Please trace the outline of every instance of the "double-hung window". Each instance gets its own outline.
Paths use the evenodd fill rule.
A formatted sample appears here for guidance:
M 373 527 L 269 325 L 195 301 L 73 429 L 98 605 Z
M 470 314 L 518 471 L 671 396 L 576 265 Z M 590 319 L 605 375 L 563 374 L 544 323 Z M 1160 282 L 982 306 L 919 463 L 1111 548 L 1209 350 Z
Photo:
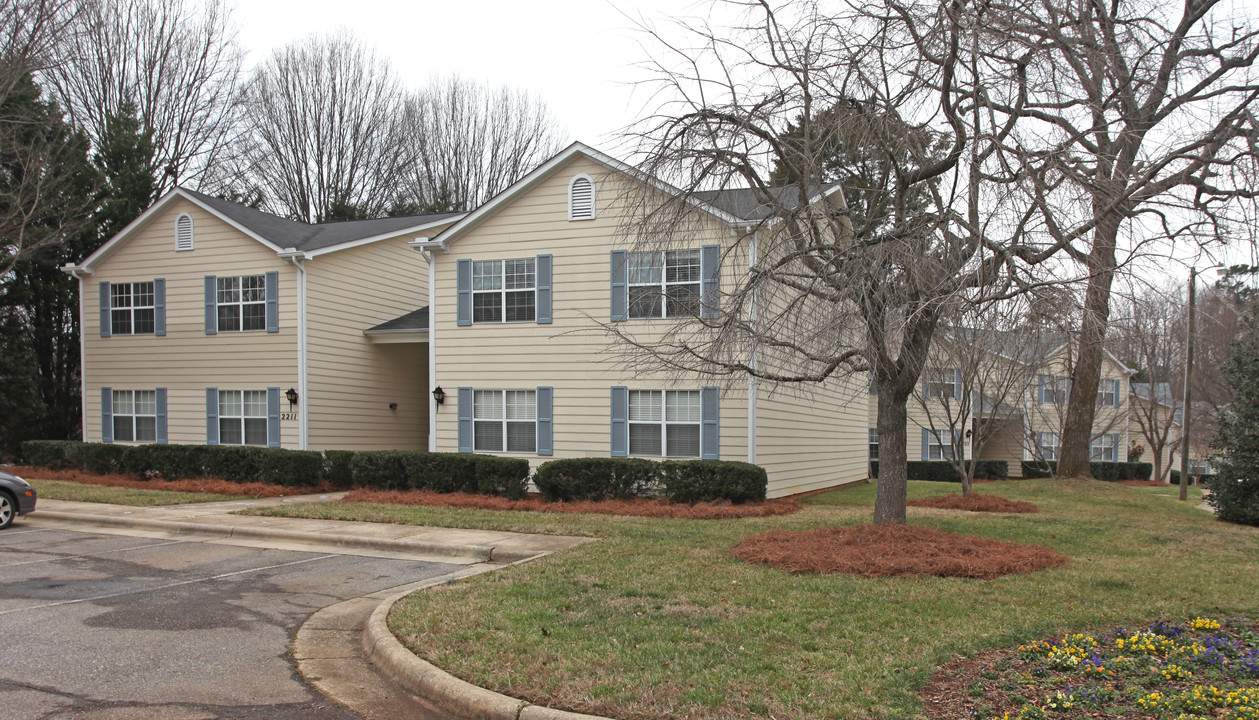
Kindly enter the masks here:
M 264 275 L 249 275 L 251 276 L 216 277 L 217 303 L 217 331 L 249 331 L 266 329 L 266 288 Z
M 879 460 L 879 454 L 878 433 L 877 428 L 868 428 L 868 434 L 869 460 Z
M 628 393 L 628 447 L 630 455 L 640 455 L 678 457 L 700 457 L 701 406 L 701 393 L 696 390 L 667 391 L 631 390 Z
M 1118 407 L 1118 381 L 1111 379 L 1102 379 L 1099 384 L 1099 388 L 1096 400 L 1096 405 Z
M 536 321 L 536 276 L 535 257 L 509 260 L 477 261 L 473 263 L 472 310 L 473 308 L 473 323 Z
M 692 317 L 699 314 L 701 290 L 701 251 L 697 249 L 659 252 L 631 252 L 627 258 L 628 300 L 628 313 L 630 318 Z
M 533 453 L 537 451 L 537 393 L 532 390 L 476 390 L 473 395 L 474 451 Z
M 954 455 L 953 445 L 949 439 L 949 431 L 943 431 L 939 433 L 928 430 L 924 431 L 926 446 L 926 460 L 932 461 L 953 459 Z
M 1056 432 L 1042 432 L 1038 434 L 1038 441 L 1040 453 L 1042 458 L 1047 461 L 1056 461 L 1060 445 L 1060 435 Z
M 153 282 L 136 282 L 134 283 L 113 283 L 109 285 L 110 317 L 110 331 L 112 335 L 141 334 L 155 334 L 155 295 Z
M 953 368 L 928 368 L 923 371 L 924 379 L 924 394 L 926 398 L 945 399 L 955 399 L 957 390 L 956 381 L 958 373 Z
M 1117 461 L 1117 446 L 1118 434 L 1104 434 L 1092 439 L 1090 446 L 1090 459 L 1094 461 L 1105 461 L 1112 462 Z
M 144 391 L 112 390 L 112 418 L 113 438 L 114 442 L 155 442 L 157 438 L 157 410 L 156 391 L 150 390 Z
M 266 391 L 218 390 L 219 442 L 225 445 L 268 445 L 268 404 Z
M 1042 375 L 1039 379 L 1039 385 L 1038 402 L 1042 404 L 1064 404 L 1068 402 L 1070 393 L 1070 379 L 1065 377 Z

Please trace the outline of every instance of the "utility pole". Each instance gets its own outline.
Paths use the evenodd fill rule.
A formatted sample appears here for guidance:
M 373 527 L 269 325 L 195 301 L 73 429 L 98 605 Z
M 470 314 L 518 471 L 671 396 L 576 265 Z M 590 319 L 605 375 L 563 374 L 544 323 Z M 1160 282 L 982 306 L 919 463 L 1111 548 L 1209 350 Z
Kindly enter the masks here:
M 1196 328 L 1195 297 L 1195 284 L 1196 268 L 1191 266 L 1188 289 L 1188 321 L 1186 345 L 1186 360 L 1183 393 L 1182 418 L 1182 443 L 1181 470 L 1179 488 L 1179 499 L 1186 502 L 1189 475 L 1191 382 Z

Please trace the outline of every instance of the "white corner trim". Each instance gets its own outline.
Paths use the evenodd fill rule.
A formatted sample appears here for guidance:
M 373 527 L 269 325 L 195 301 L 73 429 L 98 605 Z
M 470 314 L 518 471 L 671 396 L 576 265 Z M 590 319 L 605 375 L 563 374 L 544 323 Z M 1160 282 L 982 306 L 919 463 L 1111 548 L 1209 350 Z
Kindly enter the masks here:
M 435 257 L 431 251 L 422 250 L 423 256 L 428 263 L 429 328 L 428 333 L 428 382 L 429 388 L 425 388 L 429 406 L 428 449 L 432 452 L 437 452 L 437 404 L 431 393 L 431 388 L 437 387 L 436 370 L 436 345 L 435 341 L 436 311 L 435 300 L 436 296 L 435 281 L 436 277 L 435 268 Z
M 467 212 L 438 220 L 407 227 L 394 231 L 309 251 L 307 255 L 312 258 L 322 255 L 353 248 L 414 233 L 428 230 L 455 223 L 466 217 Z M 407 244 L 414 246 L 414 242 Z

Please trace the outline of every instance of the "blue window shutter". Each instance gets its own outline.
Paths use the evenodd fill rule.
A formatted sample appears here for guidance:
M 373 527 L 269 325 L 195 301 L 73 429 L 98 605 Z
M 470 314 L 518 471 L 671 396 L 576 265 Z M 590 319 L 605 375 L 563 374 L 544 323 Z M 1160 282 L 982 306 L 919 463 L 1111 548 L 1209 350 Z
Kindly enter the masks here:
M 626 320 L 628 316 L 627 255 L 627 250 L 612 250 L 611 255 L 611 322 L 617 322 Z
M 111 336 L 111 305 L 110 282 L 99 282 L 100 325 L 100 337 L 107 338 Z
M 472 326 L 472 261 L 468 259 L 459 259 L 457 263 L 456 283 L 457 287 L 457 326 Z
M 536 284 L 536 313 L 537 323 L 546 324 L 553 323 L 553 295 L 552 290 L 553 256 L 549 254 L 537 255 L 535 260 Z
M 926 428 L 922 428 L 922 461 L 929 461 L 929 430 Z
M 280 403 L 280 389 L 277 387 L 267 387 L 268 436 L 268 446 L 277 448 L 281 446 Z
M 1045 375 L 1038 375 L 1038 389 L 1037 404 L 1041 404 L 1045 403 L 1046 377 Z
M 265 274 L 266 328 L 266 333 L 279 333 L 279 321 L 278 302 L 279 298 L 278 279 L 278 272 L 270 271 Z
M 1114 388 L 1114 394 L 1113 407 L 1120 407 L 1120 391 L 1121 383 L 1119 379 L 1113 380 Z
M 613 386 L 611 390 L 611 457 L 628 457 L 628 388 L 624 386 Z
M 102 436 L 102 442 L 109 443 L 113 443 L 112 410 L 112 389 L 109 387 L 101 387 Z
M 154 331 L 156 336 L 166 336 L 166 282 L 164 278 L 156 278 L 154 282 Z
M 458 452 L 473 452 L 474 448 L 473 417 L 473 389 L 469 387 L 459 387 L 457 391 L 457 416 L 458 420 L 457 443 Z
M 156 443 L 161 444 L 168 444 L 168 421 L 167 398 L 167 388 L 160 387 L 155 389 L 156 405 Z
M 217 291 L 216 276 L 210 275 L 205 275 L 205 333 L 210 335 L 217 334 Z M 217 434 L 215 441 L 209 444 L 217 444 Z
M 553 387 L 539 386 L 536 390 L 537 440 L 537 455 L 553 456 Z
M 960 400 L 962 397 L 962 372 L 960 368 L 954 368 L 954 398 Z
M 719 290 L 720 264 L 720 245 L 706 245 L 701 248 L 701 318 L 716 318 L 720 313 L 720 294 Z
M 1036 449 L 1037 453 L 1043 455 L 1044 448 L 1043 435 L 1043 431 L 1036 431 L 1035 434 Z
M 1120 436 L 1117 432 L 1112 435 L 1112 456 L 1111 460 L 1117 462 L 1119 458 L 1119 438 Z
M 701 459 L 719 460 L 719 437 L 719 388 L 712 386 L 701 388 L 701 432 L 700 441 Z
M 206 411 L 207 433 L 207 445 L 220 445 L 220 432 L 218 410 L 218 392 L 217 388 L 211 387 L 206 387 Z

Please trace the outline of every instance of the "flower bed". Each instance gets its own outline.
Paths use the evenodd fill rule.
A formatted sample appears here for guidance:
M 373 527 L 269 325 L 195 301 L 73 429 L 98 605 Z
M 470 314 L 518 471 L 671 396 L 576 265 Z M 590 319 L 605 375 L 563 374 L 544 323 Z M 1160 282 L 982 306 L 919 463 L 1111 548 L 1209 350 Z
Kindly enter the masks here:
M 1108 719 L 1207 720 L 1259 720 L 1259 624 L 1245 618 L 1216 619 L 1195 617 L 1183 623 L 1156 622 L 1141 629 L 1116 628 L 1097 634 L 1073 633 L 953 663 L 941 669 L 926 693 L 929 717 L 935 720 L 1035 720 L 1084 717 Z

